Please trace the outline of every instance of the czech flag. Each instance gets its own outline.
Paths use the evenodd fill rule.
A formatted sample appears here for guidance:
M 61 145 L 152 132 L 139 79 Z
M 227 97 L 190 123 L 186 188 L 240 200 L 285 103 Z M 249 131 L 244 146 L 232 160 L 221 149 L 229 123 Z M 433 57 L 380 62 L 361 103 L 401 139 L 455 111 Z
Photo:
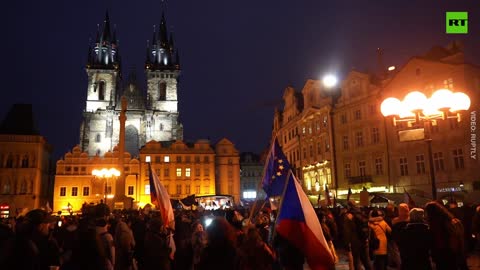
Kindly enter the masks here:
M 165 188 L 161 183 L 157 175 L 153 170 L 149 162 L 148 164 L 149 168 L 149 175 L 150 193 L 151 201 L 160 212 L 163 221 L 166 227 L 173 229 L 175 229 L 175 225 L 174 216 L 173 210 L 168 192 Z
M 288 241 L 297 248 L 302 251 L 311 270 L 328 270 L 335 269 L 334 262 L 329 248 L 322 231 L 321 226 L 313 207 L 294 175 L 290 172 L 284 196 L 280 208 L 276 229 L 277 233 Z

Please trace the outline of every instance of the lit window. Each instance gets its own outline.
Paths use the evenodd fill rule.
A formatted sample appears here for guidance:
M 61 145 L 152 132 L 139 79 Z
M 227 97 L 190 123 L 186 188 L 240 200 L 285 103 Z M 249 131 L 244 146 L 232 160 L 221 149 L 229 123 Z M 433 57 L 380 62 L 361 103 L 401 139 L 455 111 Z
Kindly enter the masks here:
M 77 196 L 78 194 L 78 187 L 72 187 L 71 197 L 72 196 Z
M 176 175 L 177 177 L 181 177 L 182 175 L 182 169 L 180 168 L 176 168 Z
M 170 163 L 170 157 L 168 156 L 164 156 L 164 162 L 168 163 L 169 161 Z
M 190 168 L 186 168 L 185 171 L 185 175 L 186 177 L 190 177 L 191 175 L 191 169 Z
M 256 197 L 256 191 L 244 191 L 243 194 L 244 199 L 255 199 Z
M 447 79 L 443 81 L 444 88 L 451 90 L 453 90 L 454 86 L 452 77 Z
M 150 194 L 150 185 L 145 185 L 145 189 L 143 190 L 145 190 L 145 194 L 148 195 Z

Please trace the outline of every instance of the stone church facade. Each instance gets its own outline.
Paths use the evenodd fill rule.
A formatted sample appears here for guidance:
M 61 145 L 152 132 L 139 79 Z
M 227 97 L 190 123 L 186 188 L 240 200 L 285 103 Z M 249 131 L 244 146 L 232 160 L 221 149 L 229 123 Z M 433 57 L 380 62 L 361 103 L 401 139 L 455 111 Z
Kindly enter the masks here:
M 180 73 L 180 66 L 178 52 L 174 45 L 173 35 L 168 33 L 165 17 L 163 15 L 159 27 L 154 33 L 152 41 L 147 48 L 145 68 L 147 80 L 147 88 L 146 95 L 139 86 L 134 73 L 130 74 L 125 82 L 122 79 L 121 60 L 116 32 L 111 30 L 109 17 L 107 12 L 102 30 L 97 32 L 96 42 L 90 47 L 86 69 L 88 78 L 87 97 L 80 130 L 80 146 L 89 156 L 102 155 L 111 150 L 119 143 L 119 125 L 120 99 L 122 95 L 126 97 L 128 102 L 126 116 L 126 150 L 134 156 L 138 156 L 140 148 L 151 140 L 160 141 L 183 140 L 183 127 L 179 120 L 177 88 L 177 80 Z

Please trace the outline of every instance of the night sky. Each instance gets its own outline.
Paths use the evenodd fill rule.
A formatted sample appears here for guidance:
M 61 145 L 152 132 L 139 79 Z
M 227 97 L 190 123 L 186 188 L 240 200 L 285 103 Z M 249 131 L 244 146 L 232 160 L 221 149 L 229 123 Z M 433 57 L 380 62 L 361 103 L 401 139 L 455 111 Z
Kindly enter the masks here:
M 342 79 L 349 70 L 376 71 L 376 47 L 384 49 L 384 65 L 403 65 L 411 56 L 424 54 L 432 45 L 445 45 L 454 40 L 464 40 L 466 55 L 470 62 L 480 64 L 480 2 L 472 0 L 372 1 L 327 1 L 245 0 L 241 1 L 223 0 L 169 0 L 166 6 L 161 0 L 121 1 L 84 0 L 80 1 L 53 0 L 43 1 L 4 1 L 1 19 L 2 85 L 0 103 L 0 116 L 2 120 L 13 103 L 32 103 L 40 131 L 54 147 L 56 159 L 79 143 L 79 129 L 83 110 L 85 106 L 87 79 L 85 68 L 89 38 L 95 39 L 98 24 L 102 24 L 107 8 L 112 24 L 116 25 L 120 48 L 124 78 L 134 68 L 140 81 L 144 81 L 145 43 L 152 37 L 153 25 L 158 25 L 164 10 L 169 30 L 174 30 L 176 46 L 180 52 L 182 73 L 178 91 L 180 117 L 184 127 L 184 138 L 188 141 L 209 137 L 215 144 L 222 136 L 230 139 L 240 151 L 260 152 L 269 145 L 274 108 L 281 105 L 283 90 L 289 85 L 300 91 L 307 79 L 319 79 L 325 72 L 334 71 Z M 469 11 L 469 35 L 445 35 L 445 11 Z

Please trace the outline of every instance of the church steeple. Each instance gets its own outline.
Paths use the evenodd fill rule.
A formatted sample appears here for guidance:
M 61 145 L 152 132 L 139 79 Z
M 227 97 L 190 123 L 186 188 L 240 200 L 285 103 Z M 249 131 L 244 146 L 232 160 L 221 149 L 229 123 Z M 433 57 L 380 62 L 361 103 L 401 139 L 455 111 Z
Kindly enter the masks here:
M 99 26 L 98 26 L 96 39 L 95 44 L 92 49 L 90 53 L 92 56 L 87 63 L 87 68 L 104 69 L 119 69 L 119 57 L 117 45 L 116 34 L 116 29 L 114 32 L 112 38 L 112 34 L 110 26 L 110 20 L 108 11 L 106 11 L 103 28 L 101 32 Z
M 146 61 L 145 66 L 147 70 L 178 70 L 180 69 L 179 65 L 177 61 L 175 46 L 173 37 L 173 33 L 169 33 L 164 13 L 162 12 L 161 22 L 157 30 L 154 25 L 154 30 L 150 49 L 147 45 L 147 48 L 149 51 Z

